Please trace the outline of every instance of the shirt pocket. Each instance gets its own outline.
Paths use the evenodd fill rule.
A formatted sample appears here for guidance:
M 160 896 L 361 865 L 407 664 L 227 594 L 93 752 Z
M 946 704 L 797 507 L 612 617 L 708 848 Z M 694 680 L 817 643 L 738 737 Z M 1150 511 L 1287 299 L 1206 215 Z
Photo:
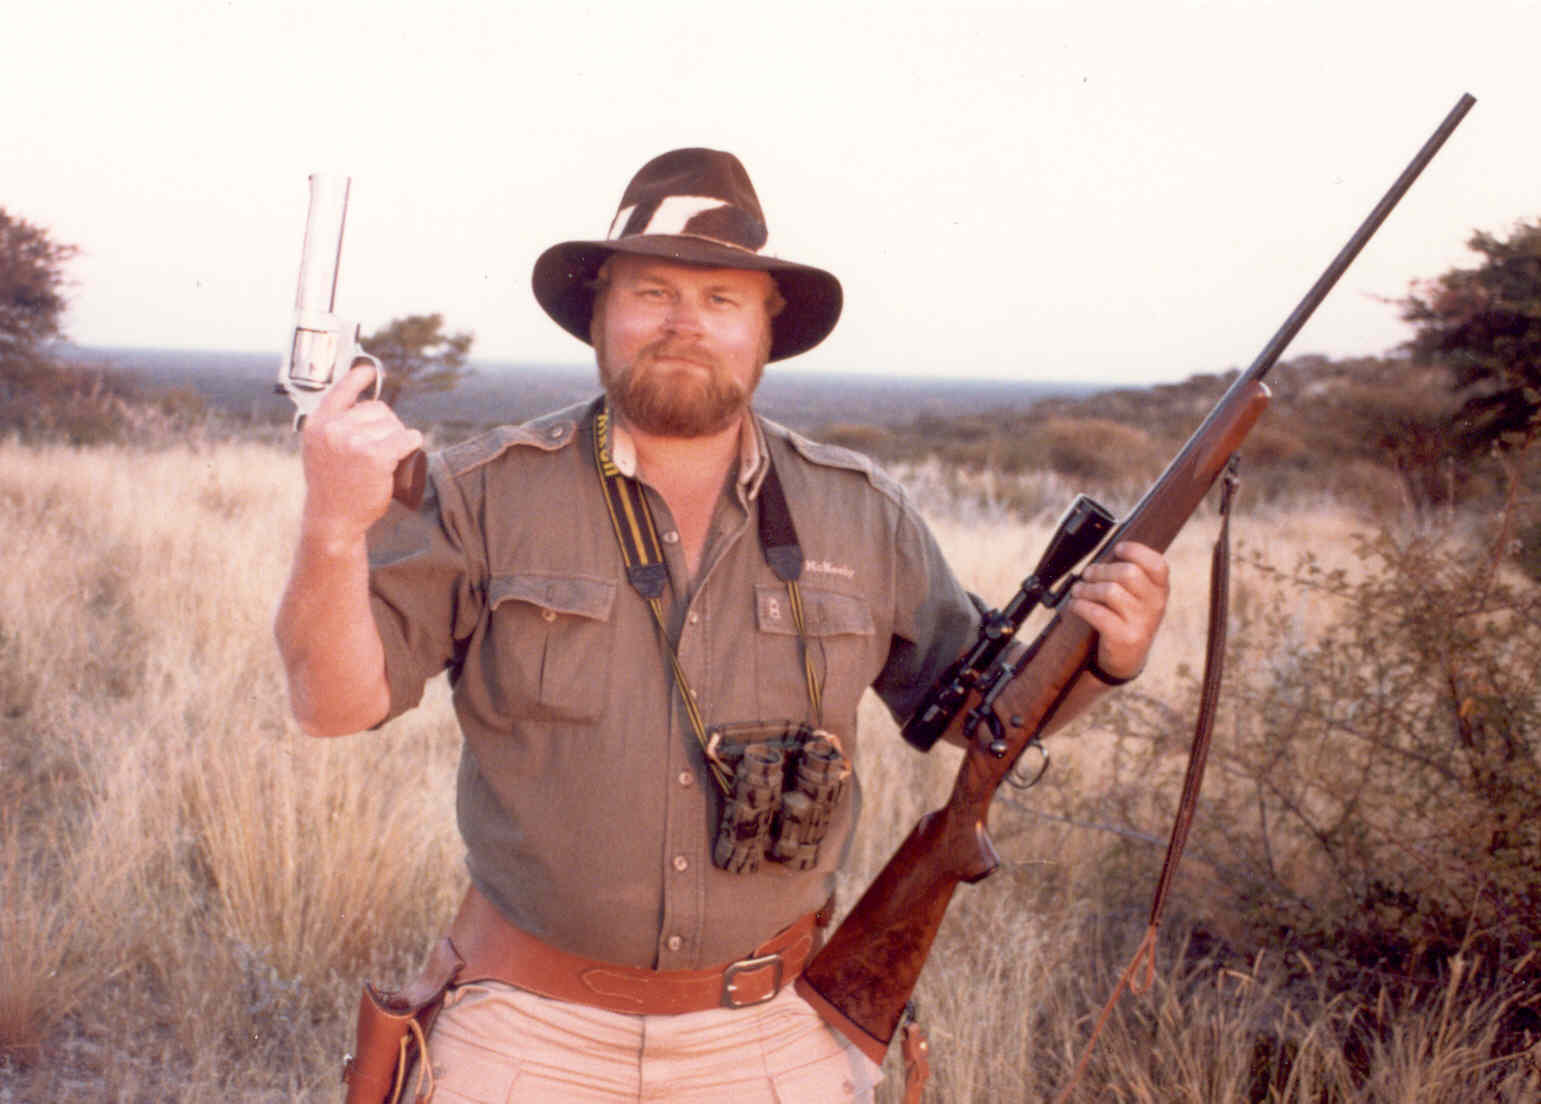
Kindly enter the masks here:
M 849 734 L 858 701 L 877 670 L 870 663 L 876 630 L 873 615 L 865 597 L 800 585 L 808 653 L 821 689 L 824 725 Z M 802 719 L 808 714 L 808 690 L 787 586 L 762 583 L 756 586 L 756 642 L 760 719 Z
M 610 660 L 615 636 L 611 620 L 617 587 L 613 580 L 545 572 L 527 572 L 495 575 L 489 581 L 491 672 L 500 711 L 513 718 L 548 721 L 593 721 L 603 714 L 608 698 Z

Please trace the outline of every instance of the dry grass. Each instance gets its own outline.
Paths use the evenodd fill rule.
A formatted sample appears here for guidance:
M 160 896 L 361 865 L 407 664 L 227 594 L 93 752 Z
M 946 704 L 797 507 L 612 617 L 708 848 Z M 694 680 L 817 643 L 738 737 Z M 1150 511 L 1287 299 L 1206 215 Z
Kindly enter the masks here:
M 286 571 L 300 497 L 298 469 L 289 451 L 254 444 L 77 450 L 0 442 L 0 509 L 9 539 L 0 607 L 0 1101 L 332 1100 L 361 979 L 405 975 L 451 911 L 464 881 L 451 809 L 457 734 L 442 684 L 419 710 L 380 733 L 327 743 L 305 741 L 289 722 L 268 623 Z M 1442 1004 L 1364 1009 L 1300 982 L 1300 967 L 1263 956 L 1244 968 L 1196 951 L 1180 957 L 1175 935 L 1153 993 L 1125 1000 L 1099 1048 L 1080 1100 L 1518 1101 L 1538 1098 L 1537 1060 L 1493 1058 L 1493 1000 L 1456 975 Z M 1155 866 L 1157 850 L 1001 806 L 996 830 L 1007 866 L 986 884 L 961 889 L 919 995 L 937 1044 L 935 1101 L 1045 1100 L 1063 1081 L 1143 922 L 1123 872 Z M 862 771 L 868 804 L 845 888 L 850 901 L 917 816 L 945 799 L 957 753 L 920 757 L 901 745 L 881 709 L 866 703 Z M 1002 488 L 986 488 L 973 508 L 936 511 L 939 536 L 968 584 L 994 602 L 1009 597 L 1045 539 L 1058 503 L 1026 525 L 1007 518 Z M 1213 519 L 1200 519 L 1171 551 L 1179 586 L 1165 638 L 1140 693 L 1178 707 L 1185 700 L 1202 647 L 1203 570 Z M 1053 743 L 1059 763 L 1036 802 L 1059 812 L 1116 781 L 1116 711 L 1104 711 Z M 1306 541 L 1331 556 L 1353 519 L 1327 507 L 1245 524 L 1242 536 L 1287 560 Z M 1260 1071 L 1288 1064 L 1282 1094 L 1252 1096 Z M 1069 495 L 1046 483 L 1030 492 L 1062 503 Z M 1319 612 L 1301 609 L 1302 634 Z
M 153 450 L 29 448 L 0 444 L 0 494 L 12 534 L 9 570 L 0 582 L 5 804 L 0 1036 L 9 1081 L 27 1086 L 20 1099 L 209 1099 L 219 1084 L 252 1085 L 251 1099 L 329 1098 L 350 982 L 368 971 L 401 971 L 452 902 L 459 855 L 447 803 L 456 737 L 441 708 L 372 741 L 309 742 L 289 725 L 268 624 L 286 568 L 299 501 L 292 463 L 273 449 L 241 445 Z

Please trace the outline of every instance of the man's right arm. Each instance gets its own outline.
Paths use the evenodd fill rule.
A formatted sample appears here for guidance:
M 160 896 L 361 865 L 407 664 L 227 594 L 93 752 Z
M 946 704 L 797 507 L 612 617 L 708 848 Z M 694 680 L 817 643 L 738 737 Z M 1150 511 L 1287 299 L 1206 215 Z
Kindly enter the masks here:
M 390 705 L 383 646 L 371 612 L 366 532 L 389 508 L 395 466 L 422 443 L 422 434 L 406 428 L 383 402 L 357 400 L 373 383 L 373 369 L 362 367 L 356 368 L 328 393 L 305 424 L 300 444 L 307 487 L 299 543 L 275 621 L 275 634 L 287 677 L 292 712 L 304 731 L 315 736 L 333 736 L 367 729 L 385 718 Z

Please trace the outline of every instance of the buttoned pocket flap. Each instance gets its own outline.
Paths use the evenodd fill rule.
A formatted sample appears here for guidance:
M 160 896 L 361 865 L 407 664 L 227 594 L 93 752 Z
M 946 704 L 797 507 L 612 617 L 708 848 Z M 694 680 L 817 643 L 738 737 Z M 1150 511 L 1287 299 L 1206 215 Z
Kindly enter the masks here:
M 873 616 L 865 600 L 861 597 L 812 587 L 800 587 L 806 633 L 813 638 L 846 635 L 871 636 L 875 631 Z M 796 635 L 797 628 L 791 612 L 789 595 L 785 586 L 763 584 L 756 587 L 756 616 L 758 628 L 763 632 Z
M 497 660 L 488 673 L 490 709 L 512 720 L 561 723 L 586 722 L 600 717 L 609 702 L 606 693 L 615 630 L 611 619 L 617 588 L 616 581 L 552 572 L 523 572 L 495 576 L 489 581 L 490 643 Z
M 489 604 L 494 609 L 504 602 L 513 601 L 526 603 L 551 614 L 576 616 L 598 621 L 609 621 L 617 589 L 615 581 L 547 573 L 521 573 L 492 577 L 489 586 Z

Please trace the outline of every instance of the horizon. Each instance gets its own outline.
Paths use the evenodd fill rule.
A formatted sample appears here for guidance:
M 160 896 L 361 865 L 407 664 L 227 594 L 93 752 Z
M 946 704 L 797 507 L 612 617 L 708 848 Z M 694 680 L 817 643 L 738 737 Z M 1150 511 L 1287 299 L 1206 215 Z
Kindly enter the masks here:
M 877 379 L 917 384 L 956 385 L 1088 393 L 1105 390 L 1136 389 L 1186 383 L 1191 380 L 1243 372 L 1246 364 L 1195 370 L 1179 376 L 1144 379 L 1085 379 L 1014 376 L 992 374 L 970 375 L 939 375 L 825 367 L 815 370 L 799 369 L 797 365 L 780 362 L 767 370 L 766 381 L 795 379 L 807 383 Z M 91 345 L 69 340 L 54 341 L 51 347 L 69 356 L 115 355 L 226 358 L 271 361 L 275 376 L 283 355 L 281 351 L 231 348 L 118 345 Z M 473 376 L 528 369 L 590 377 L 597 371 L 593 362 L 522 359 L 471 355 L 466 360 Z M 1406 360 L 1400 346 L 1380 353 L 1360 353 L 1338 356 L 1312 351 L 1294 352 L 1287 348 L 1275 364 L 1318 358 L 1334 363 L 1364 359 Z M 86 363 L 82 367 L 100 367 Z
M 793 365 L 779 364 L 767 371 L 766 381 L 793 379 L 814 384 L 822 381 L 879 379 L 929 384 L 974 385 L 1002 388 L 1019 386 L 1028 389 L 1098 390 L 1127 385 L 1096 380 L 1033 379 L 986 375 L 976 376 L 957 375 L 929 376 L 871 371 L 827 369 L 818 371 L 798 371 Z M 186 358 L 234 358 L 271 361 L 275 375 L 282 358 L 282 352 L 251 349 L 118 345 L 89 345 L 73 341 L 54 342 L 54 347 L 69 356 L 124 355 L 148 357 L 163 356 Z M 593 378 L 596 370 L 594 362 L 526 360 L 477 356 L 473 354 L 466 359 L 472 369 L 487 369 L 494 373 L 531 369 Z M 1192 375 L 1216 374 L 1196 372 Z
M 922 416 L 965 417 L 989 411 L 1022 409 L 1050 397 L 1085 398 L 1105 389 L 1100 385 L 1081 382 L 951 377 L 934 378 L 893 376 L 880 379 L 870 374 L 827 372 L 767 373 L 756 392 L 754 409 L 778 422 L 806 431 L 844 424 L 906 425 Z M 211 408 L 256 421 L 291 421 L 293 402 L 272 388 L 282 358 L 276 353 L 227 350 L 164 349 L 70 344 L 86 367 L 126 381 L 147 398 L 190 390 Z M 397 409 L 406 422 L 420 426 L 515 424 L 596 396 L 600 391 L 593 365 L 482 360 L 471 363 L 472 371 L 447 391 L 417 393 L 400 400 Z

